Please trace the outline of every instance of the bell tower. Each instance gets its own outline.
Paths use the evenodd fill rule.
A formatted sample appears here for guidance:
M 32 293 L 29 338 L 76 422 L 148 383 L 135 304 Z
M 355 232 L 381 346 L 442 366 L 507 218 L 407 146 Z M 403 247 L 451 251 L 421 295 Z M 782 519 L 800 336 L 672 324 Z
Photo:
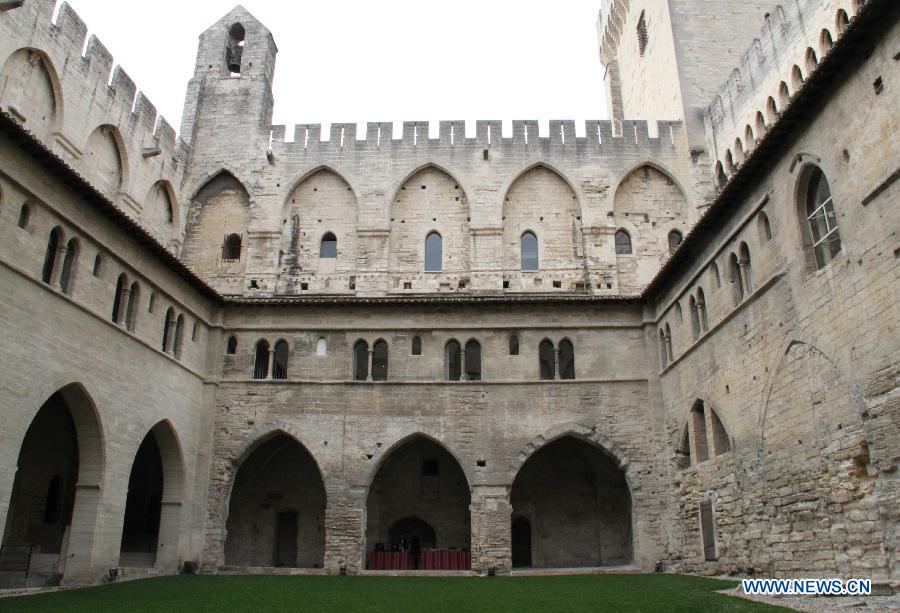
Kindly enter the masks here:
M 239 5 L 200 35 L 195 72 L 188 86 L 181 129 L 181 138 L 192 147 L 192 166 L 204 168 L 207 157 L 228 164 L 239 164 L 258 149 L 264 158 L 268 145 L 274 100 L 272 90 L 277 49 L 271 32 L 243 7 Z

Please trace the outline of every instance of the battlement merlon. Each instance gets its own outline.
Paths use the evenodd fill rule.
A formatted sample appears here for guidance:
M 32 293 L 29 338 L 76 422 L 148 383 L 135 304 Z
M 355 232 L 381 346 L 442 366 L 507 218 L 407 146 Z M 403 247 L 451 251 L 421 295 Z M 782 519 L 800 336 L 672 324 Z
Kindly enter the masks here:
M 498 150 L 570 148 L 662 147 L 667 148 L 676 147 L 683 139 L 683 123 L 679 121 L 658 121 L 656 135 L 651 139 L 648 122 L 643 120 L 585 120 L 585 136 L 576 136 L 576 122 L 572 120 L 550 120 L 549 125 L 549 136 L 540 136 L 538 120 L 512 120 L 512 137 L 503 136 L 502 122 L 497 120 L 476 120 L 474 135 L 467 134 L 465 120 L 439 121 L 438 138 L 430 138 L 430 121 L 403 121 L 402 137 L 393 139 L 393 122 L 369 122 L 366 126 L 364 138 L 358 139 L 357 123 L 331 123 L 329 138 L 323 141 L 322 124 L 297 124 L 295 128 L 293 140 L 286 140 L 287 130 L 285 125 L 272 125 L 271 140 L 273 145 L 283 146 L 286 151 L 306 150 L 322 152 L 361 149 L 369 150 L 395 148 L 456 148 L 476 150 Z

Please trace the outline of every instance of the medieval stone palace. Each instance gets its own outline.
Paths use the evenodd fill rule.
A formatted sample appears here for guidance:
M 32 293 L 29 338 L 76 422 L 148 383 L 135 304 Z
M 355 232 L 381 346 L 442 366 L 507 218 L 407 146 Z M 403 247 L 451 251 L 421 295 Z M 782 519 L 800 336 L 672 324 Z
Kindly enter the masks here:
M 896 578 L 900 532 L 900 2 L 884 0 L 599 0 L 598 36 L 610 118 L 577 126 L 571 121 L 514 121 L 508 134 L 500 121 L 456 122 L 355 125 L 271 125 L 277 47 L 270 31 L 240 5 L 202 34 L 178 134 L 70 7 L 50 0 L 0 1 L 0 486 L 1 586 L 71 584 L 176 572 L 240 573 L 515 572 L 520 569 L 613 567 L 712 574 Z

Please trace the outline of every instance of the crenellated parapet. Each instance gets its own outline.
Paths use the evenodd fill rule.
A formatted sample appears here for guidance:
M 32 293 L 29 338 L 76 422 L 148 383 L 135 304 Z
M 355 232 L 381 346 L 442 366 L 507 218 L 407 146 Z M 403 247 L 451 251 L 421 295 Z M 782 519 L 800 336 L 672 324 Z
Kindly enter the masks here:
M 172 126 L 158 114 L 155 106 L 133 81 L 96 36 L 88 37 L 88 26 L 68 3 L 62 3 L 55 21 L 53 15 L 54 3 L 50 0 L 30 0 L 21 7 L 4 12 L 0 22 L 0 58 L 3 62 L 0 105 L 132 217 L 139 221 L 164 244 L 177 251 L 180 245 L 181 209 L 177 192 L 182 182 L 186 158 L 185 146 L 179 142 Z

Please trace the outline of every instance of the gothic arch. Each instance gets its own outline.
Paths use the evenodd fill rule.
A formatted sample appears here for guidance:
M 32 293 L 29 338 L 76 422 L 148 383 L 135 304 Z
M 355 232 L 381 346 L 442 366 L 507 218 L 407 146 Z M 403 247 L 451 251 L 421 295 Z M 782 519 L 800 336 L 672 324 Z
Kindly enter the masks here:
M 474 476 L 463 459 L 437 436 L 420 431 L 416 431 L 399 439 L 387 447 L 382 446 L 373 456 L 371 465 L 366 470 L 364 478 L 360 485 L 368 491 L 384 463 L 394 452 L 413 440 L 423 439 L 434 443 L 442 448 L 454 458 L 465 476 L 468 488 L 471 493 Z
M 50 106 L 51 117 L 42 119 L 41 123 L 47 131 L 57 130 L 63 125 L 64 115 L 64 104 L 60 80 L 56 69 L 48 54 L 38 48 L 23 47 L 10 54 L 4 62 L 0 71 L 0 83 L 5 83 L 5 77 L 10 77 L 9 72 L 15 68 L 15 64 L 21 60 L 30 63 L 32 54 L 39 60 L 43 73 L 46 77 L 49 90 L 50 98 L 43 101 Z M 15 96 L 16 92 L 3 90 L 0 94 L 4 107 L 10 106 L 10 95 Z M 26 105 L 30 108 L 16 108 L 20 112 L 31 111 L 35 106 L 33 101 Z M 35 123 L 34 121 L 26 126 L 33 132 L 36 131 L 30 127 Z M 28 87 L 28 91 L 34 92 L 35 87 Z M 25 114 L 26 119 L 30 118 Z
M 255 202 L 250 190 L 246 187 L 250 184 L 248 180 L 228 164 L 221 164 L 206 172 L 193 182 L 193 187 L 187 202 L 193 203 L 204 188 L 214 179 L 222 175 L 230 175 L 241 187 L 248 196 L 251 207 Z
M 502 213 L 506 199 L 511 188 L 526 174 L 530 171 L 536 168 L 543 167 L 557 175 L 568 185 L 575 195 L 579 213 L 583 218 L 584 208 L 584 199 L 582 194 L 573 180 L 563 171 L 553 164 L 541 158 L 537 158 L 523 165 L 509 178 L 505 181 L 497 192 L 500 198 L 495 215 L 498 220 L 502 218 Z
M 403 177 L 394 187 L 391 191 L 391 198 L 387 212 L 387 219 L 389 220 L 391 216 L 395 202 L 403 187 L 416 175 L 420 172 L 427 169 L 432 168 L 446 175 L 454 181 L 459 187 L 462 197 L 465 201 L 467 210 L 469 206 L 468 194 L 471 192 L 460 179 L 461 173 L 445 164 L 441 164 L 434 162 L 427 162 L 409 169 L 403 173 Z
M 290 210 L 291 205 L 290 201 L 291 197 L 300 185 L 305 181 L 311 177 L 322 171 L 330 172 L 340 178 L 352 191 L 352 192 L 358 204 L 361 200 L 361 195 L 355 185 L 355 179 L 350 174 L 343 170 L 340 170 L 332 164 L 322 163 L 300 172 L 289 184 L 283 200 L 283 215 Z
M 623 172 L 619 173 L 612 183 L 608 192 L 614 200 L 622 183 L 636 171 L 645 166 L 649 167 L 661 173 L 671 180 L 681 193 L 687 203 L 687 195 L 691 192 L 685 189 L 683 182 L 677 177 L 675 173 L 666 166 L 660 162 L 645 158 L 645 159 L 630 166 Z
M 596 428 L 591 428 L 575 423 L 565 423 L 556 426 L 532 439 L 517 455 L 511 462 L 508 477 L 509 483 L 514 482 L 516 476 L 527 461 L 538 451 L 545 446 L 562 438 L 570 437 L 589 444 L 599 449 L 611 458 L 623 472 L 632 496 L 640 490 L 640 480 L 624 452 L 615 442 L 599 433 Z
M 92 130 L 85 144 L 81 162 L 89 168 L 87 177 L 99 179 L 102 183 L 100 191 L 105 191 L 107 196 L 114 199 L 120 192 L 127 191 L 130 177 L 126 143 L 117 127 L 110 124 L 103 124 Z M 109 145 L 113 146 L 111 151 Z

